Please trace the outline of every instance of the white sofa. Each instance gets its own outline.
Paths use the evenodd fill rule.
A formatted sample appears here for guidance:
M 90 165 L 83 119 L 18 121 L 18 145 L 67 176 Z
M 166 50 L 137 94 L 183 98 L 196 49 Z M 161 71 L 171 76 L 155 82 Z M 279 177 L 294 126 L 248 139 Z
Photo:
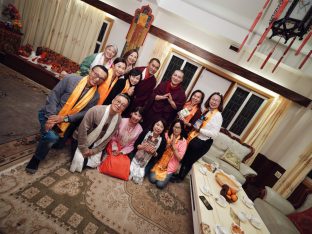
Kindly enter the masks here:
M 258 198 L 254 201 L 254 205 L 266 226 L 271 234 L 299 234 L 300 232 L 287 216 L 287 215 L 306 210 L 312 206 L 312 194 L 309 194 L 303 204 L 299 209 L 295 210 L 291 203 L 277 193 L 269 187 L 265 186 L 264 195 L 262 199 Z
M 253 155 L 254 149 L 250 146 L 242 142 L 237 138 L 231 135 L 227 130 L 222 128 L 218 137 L 214 140 L 210 150 L 200 159 L 208 163 L 218 162 L 220 169 L 224 170 L 225 172 L 234 176 L 242 185 L 246 182 L 246 178 L 250 176 L 255 176 L 258 174 L 254 170 L 244 163 L 247 159 Z M 219 158 L 224 155 L 228 149 L 236 155 L 240 162 L 239 166 L 239 170 L 234 167 L 228 163 Z

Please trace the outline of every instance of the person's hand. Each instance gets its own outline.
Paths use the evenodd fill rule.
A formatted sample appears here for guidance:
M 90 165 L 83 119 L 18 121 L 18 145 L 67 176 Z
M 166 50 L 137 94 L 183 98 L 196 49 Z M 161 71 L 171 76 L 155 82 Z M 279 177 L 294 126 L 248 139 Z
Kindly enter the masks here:
M 193 127 L 195 131 L 199 132 L 200 130 L 200 128 L 193 126 L 195 127 Z
M 129 88 L 127 92 L 128 95 L 131 96 L 133 95 L 135 87 L 133 86 Z
M 158 101 L 156 100 L 161 100 L 168 99 L 168 94 L 164 94 L 166 95 L 156 95 L 155 100 Z
M 138 150 L 145 150 L 147 145 L 145 141 L 144 142 L 140 144 L 137 146 Z
M 173 101 L 173 99 L 171 95 L 171 93 L 167 93 L 169 94 L 166 94 L 168 98 L 168 101 L 171 102 Z
M 48 123 L 52 123 L 56 124 L 61 123 L 64 121 L 64 116 L 58 115 L 53 115 L 49 116 L 49 117 L 47 121 Z
M 82 153 L 85 159 L 86 158 L 92 156 L 92 152 L 91 149 L 87 149 L 83 152 Z
M 154 154 L 156 151 L 155 147 L 148 145 L 145 150 L 147 152 L 150 154 Z
M 47 132 L 51 130 L 54 126 L 56 124 L 47 122 L 45 124 L 45 131 Z

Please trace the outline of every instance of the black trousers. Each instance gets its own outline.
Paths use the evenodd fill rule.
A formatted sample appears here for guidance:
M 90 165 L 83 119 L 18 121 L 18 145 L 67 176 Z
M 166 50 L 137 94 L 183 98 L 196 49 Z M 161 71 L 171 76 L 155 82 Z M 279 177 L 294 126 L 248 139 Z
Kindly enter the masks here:
M 191 140 L 188 146 L 185 154 L 182 160 L 181 161 L 181 168 L 179 174 L 179 178 L 180 176 L 182 180 L 186 176 L 191 169 L 193 164 L 206 153 L 208 152 L 214 140 L 210 139 L 204 141 L 196 137 L 195 138 Z

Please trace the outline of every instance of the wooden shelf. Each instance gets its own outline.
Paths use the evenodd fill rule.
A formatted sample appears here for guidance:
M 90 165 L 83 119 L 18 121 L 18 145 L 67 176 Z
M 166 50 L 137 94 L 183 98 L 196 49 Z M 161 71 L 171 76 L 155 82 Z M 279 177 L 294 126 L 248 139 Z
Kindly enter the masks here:
M 53 89 L 55 85 L 59 82 L 59 80 L 55 75 L 55 74 L 47 70 L 41 66 L 37 64 L 32 63 L 21 57 L 17 55 L 11 54 L 2 54 L 0 57 L 0 61 L 5 65 L 26 76 L 36 82 L 44 86 L 49 89 Z

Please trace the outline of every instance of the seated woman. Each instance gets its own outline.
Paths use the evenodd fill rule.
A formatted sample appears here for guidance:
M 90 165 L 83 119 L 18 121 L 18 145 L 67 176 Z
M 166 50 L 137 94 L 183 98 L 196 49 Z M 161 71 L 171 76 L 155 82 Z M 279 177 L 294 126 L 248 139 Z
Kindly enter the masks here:
M 159 158 L 159 155 L 162 155 L 165 149 L 166 145 L 165 141 L 162 135 L 165 128 L 165 124 L 163 120 L 157 120 L 153 125 L 151 131 L 141 133 L 135 144 L 134 158 L 133 159 L 130 166 L 130 173 L 129 180 L 133 179 L 134 183 L 142 183 L 145 175 Z
M 127 65 L 125 73 L 127 73 L 134 68 L 136 63 L 138 59 L 138 51 L 136 49 L 132 49 L 128 51 L 124 54 L 123 58 L 126 60 Z
M 130 98 L 130 100 L 133 95 L 136 85 L 141 81 L 142 77 L 142 72 L 136 69 L 132 69 L 129 73 L 125 75 L 125 78 L 119 77 L 116 83 L 109 93 L 103 104 L 104 105 L 110 105 L 115 96 L 119 94 L 120 93 L 125 93 L 129 95 Z
M 117 131 L 111 140 L 109 146 L 112 147 L 112 151 L 111 149 L 113 155 L 118 155 L 122 154 L 126 155 L 132 152 L 134 148 L 134 144 L 137 139 L 142 132 L 143 130 L 140 124 L 139 123 L 142 119 L 142 115 L 143 109 L 142 107 L 138 107 L 130 114 L 130 118 L 123 118 L 120 123 Z
M 80 75 L 83 76 L 87 75 L 88 74 L 90 69 L 96 65 L 102 65 L 106 67 L 108 69 L 110 68 L 113 62 L 113 58 L 117 55 L 118 51 L 118 47 L 116 45 L 110 44 L 105 47 L 104 52 L 93 54 L 85 58 L 80 65 Z
M 186 132 L 189 133 L 192 129 L 192 125 L 197 121 L 195 120 L 199 119 L 202 113 L 201 108 L 201 106 L 205 97 L 204 93 L 200 90 L 195 90 L 191 95 L 190 99 L 186 102 L 183 108 L 179 113 L 178 111 L 178 118 L 182 120 L 184 123 Z
M 102 105 L 105 101 L 111 91 L 117 82 L 119 78 L 120 77 L 124 75 L 126 67 L 126 63 L 124 59 L 119 57 L 117 57 L 114 61 L 111 67 L 108 72 L 108 76 L 106 80 L 98 87 L 98 91 L 100 95 L 97 105 Z M 117 94 L 114 96 L 115 97 Z
M 183 157 L 185 153 L 187 146 L 187 142 L 185 138 L 186 136 L 184 129 L 184 124 L 182 120 L 178 119 L 174 121 L 169 130 L 165 135 L 165 137 L 167 144 L 166 150 L 159 161 L 155 164 L 151 171 L 149 178 L 150 182 L 156 185 L 158 188 L 163 189 L 167 185 L 169 181 L 171 176 L 177 171 L 179 164 Z

